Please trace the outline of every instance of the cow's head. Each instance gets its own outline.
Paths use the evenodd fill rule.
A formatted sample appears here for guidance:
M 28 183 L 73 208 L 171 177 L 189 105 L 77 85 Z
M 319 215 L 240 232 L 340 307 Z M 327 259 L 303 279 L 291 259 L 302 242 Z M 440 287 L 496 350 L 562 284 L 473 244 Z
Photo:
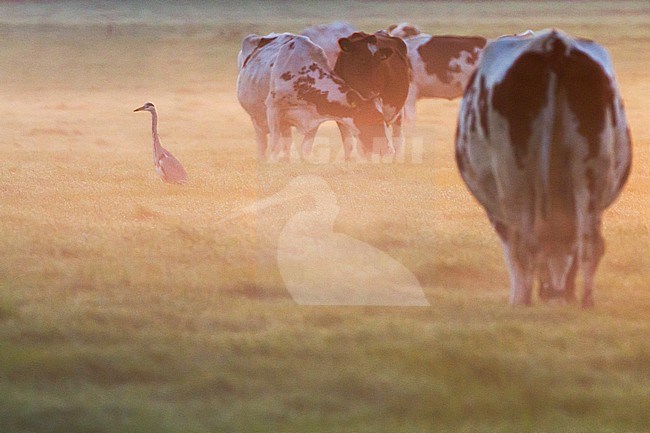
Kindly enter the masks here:
M 334 71 L 347 82 L 346 83 L 356 90 L 365 98 L 370 98 L 382 90 L 384 86 L 384 77 L 381 68 L 383 63 L 393 55 L 394 51 L 392 47 L 382 46 L 378 42 L 377 36 L 361 32 L 357 32 L 347 37 L 339 39 L 339 45 L 341 49 Z
M 368 99 L 363 98 L 357 92 L 349 91 L 347 97 L 349 102 L 355 109 L 352 120 L 355 127 L 358 131 L 359 146 L 358 149 L 361 156 L 367 156 L 371 154 L 388 155 L 393 153 L 393 149 L 388 139 L 388 131 L 382 110 L 382 104 L 380 99 L 375 97 Z

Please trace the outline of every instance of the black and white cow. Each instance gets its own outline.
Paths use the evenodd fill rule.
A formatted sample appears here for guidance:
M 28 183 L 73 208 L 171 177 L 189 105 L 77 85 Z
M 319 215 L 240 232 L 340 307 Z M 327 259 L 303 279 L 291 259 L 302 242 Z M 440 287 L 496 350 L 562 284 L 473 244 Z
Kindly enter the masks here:
M 324 50 L 326 56 L 330 67 L 334 68 L 338 57 L 341 51 L 338 40 L 349 36 L 358 30 L 352 24 L 342 21 L 337 21 L 327 24 L 313 25 L 302 30 L 301 35 L 306 36 L 313 42 Z
M 392 145 L 396 152 L 400 154 L 404 141 L 404 135 L 402 127 L 403 117 L 403 109 L 410 87 L 410 66 L 405 43 L 399 38 L 390 36 L 385 31 L 380 31 L 373 34 L 368 34 L 364 32 L 356 32 L 349 36 L 338 40 L 341 50 L 333 70 L 353 88 L 366 98 L 376 94 L 381 100 L 385 123 L 392 128 Z M 350 141 L 345 137 L 350 135 L 342 127 L 341 132 L 344 143 Z M 346 150 L 349 154 L 349 145 Z
M 401 37 L 408 47 L 408 55 L 412 69 L 411 83 L 405 105 L 405 124 L 413 125 L 415 121 L 417 100 L 424 98 L 435 98 L 454 99 L 462 96 L 469 78 L 475 69 L 481 53 L 487 42 L 485 38 L 477 36 L 434 36 L 421 32 L 416 26 L 406 23 L 389 26 L 388 31 L 392 36 Z
M 393 153 L 386 135 L 387 131 L 381 107 L 381 101 L 376 98 L 366 99 L 337 76 L 328 65 L 323 50 L 305 37 L 287 33 L 264 36 L 250 35 L 244 39 L 239 57 L 240 69 L 237 84 L 237 93 L 240 103 L 250 116 L 256 132 L 259 158 L 264 158 L 266 154 L 268 133 L 271 138 L 271 154 L 277 156 L 282 150 L 288 159 L 291 140 L 291 127 L 295 127 L 305 135 L 300 150 L 304 158 L 309 155 L 319 125 L 330 119 L 345 125 L 356 135 L 361 145 L 361 154 L 373 152 L 383 154 Z
M 535 274 L 541 280 L 540 297 L 563 296 L 571 300 L 577 269 L 581 268 L 584 277 L 583 306 L 593 306 L 592 291 L 596 269 L 604 251 L 604 241 L 601 235 L 601 219 L 604 211 L 619 195 L 628 177 L 631 163 L 631 142 L 623 105 L 609 57 L 604 48 L 592 41 L 574 38 L 557 30 L 545 30 L 535 35 L 499 38 L 487 46 L 462 100 L 456 137 L 456 159 L 461 175 L 471 192 L 484 208 L 502 243 L 510 275 L 510 304 L 530 304 Z

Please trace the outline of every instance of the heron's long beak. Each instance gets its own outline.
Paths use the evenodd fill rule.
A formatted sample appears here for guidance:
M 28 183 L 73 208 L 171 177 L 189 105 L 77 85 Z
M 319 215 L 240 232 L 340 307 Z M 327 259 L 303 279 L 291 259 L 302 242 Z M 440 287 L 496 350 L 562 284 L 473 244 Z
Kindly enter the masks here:
M 260 199 L 256 203 L 242 208 L 237 212 L 221 218 L 217 223 L 222 223 L 248 214 L 255 213 L 263 209 L 273 206 L 281 204 L 296 198 L 308 196 L 313 198 L 315 202 L 326 203 L 336 206 L 336 197 L 333 193 L 330 187 L 324 179 L 313 175 L 302 175 L 293 179 L 282 189 L 273 195 Z
M 248 206 L 242 208 L 238 211 L 222 218 L 217 222 L 220 224 L 235 219 L 242 216 L 254 213 L 266 208 L 283 203 L 293 198 L 301 196 L 303 194 L 297 194 L 286 187 L 270 197 L 263 198 Z
M 133 112 L 142 111 L 145 109 L 145 106 L 141 106 L 141 107 L 134 109 Z

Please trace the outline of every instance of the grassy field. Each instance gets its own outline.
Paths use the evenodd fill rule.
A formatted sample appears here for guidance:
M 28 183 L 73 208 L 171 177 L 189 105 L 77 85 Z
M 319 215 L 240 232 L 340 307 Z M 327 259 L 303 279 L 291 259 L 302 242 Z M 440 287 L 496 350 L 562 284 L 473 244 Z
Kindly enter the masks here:
M 231 3 L 216 7 L 212 23 L 82 25 L 11 23 L 0 24 L 0 412 L 0 433 L 54 432 L 369 432 L 577 432 L 650 433 L 650 153 L 648 55 L 650 48 L 650 6 L 641 2 L 321 2 Z M 433 33 L 497 35 L 553 26 L 601 42 L 612 54 L 631 125 L 635 155 L 633 172 L 623 195 L 605 216 L 606 253 L 597 276 L 594 310 L 536 302 L 530 309 L 507 306 L 508 280 L 497 237 L 457 174 L 453 156 L 453 137 L 459 101 L 420 101 L 418 122 L 406 145 L 423 147 L 422 161 L 408 157 L 403 164 L 260 164 L 256 162 L 253 128 L 235 97 L 236 57 L 241 38 L 251 32 L 298 31 L 307 24 L 344 18 L 369 31 L 406 19 Z M 219 220 L 277 191 L 301 173 L 324 177 L 339 199 L 335 229 L 387 252 L 417 275 L 431 306 L 426 308 L 297 306 L 283 285 L 276 261 L 276 242 L 283 224 L 296 212 L 314 205 L 304 198 L 225 222 Z M 183 162 L 192 180 L 182 188 L 159 182 L 151 164 L 150 115 L 131 111 L 149 100 L 157 105 L 163 144 Z M 340 145 L 335 126 L 323 125 L 318 136 L 336 154 Z

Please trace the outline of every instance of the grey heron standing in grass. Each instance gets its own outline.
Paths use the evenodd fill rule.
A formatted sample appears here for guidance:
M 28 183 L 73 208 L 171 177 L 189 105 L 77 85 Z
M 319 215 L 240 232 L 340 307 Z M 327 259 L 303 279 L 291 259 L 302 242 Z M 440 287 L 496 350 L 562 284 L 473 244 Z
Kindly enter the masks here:
M 188 177 L 186 172 L 179 160 L 173 156 L 170 152 L 162 147 L 158 134 L 157 127 L 158 116 L 155 107 L 151 102 L 147 102 L 142 106 L 134 110 L 134 112 L 141 111 L 149 111 L 152 115 L 153 156 L 154 165 L 163 182 L 178 184 L 183 184 L 187 182 Z

